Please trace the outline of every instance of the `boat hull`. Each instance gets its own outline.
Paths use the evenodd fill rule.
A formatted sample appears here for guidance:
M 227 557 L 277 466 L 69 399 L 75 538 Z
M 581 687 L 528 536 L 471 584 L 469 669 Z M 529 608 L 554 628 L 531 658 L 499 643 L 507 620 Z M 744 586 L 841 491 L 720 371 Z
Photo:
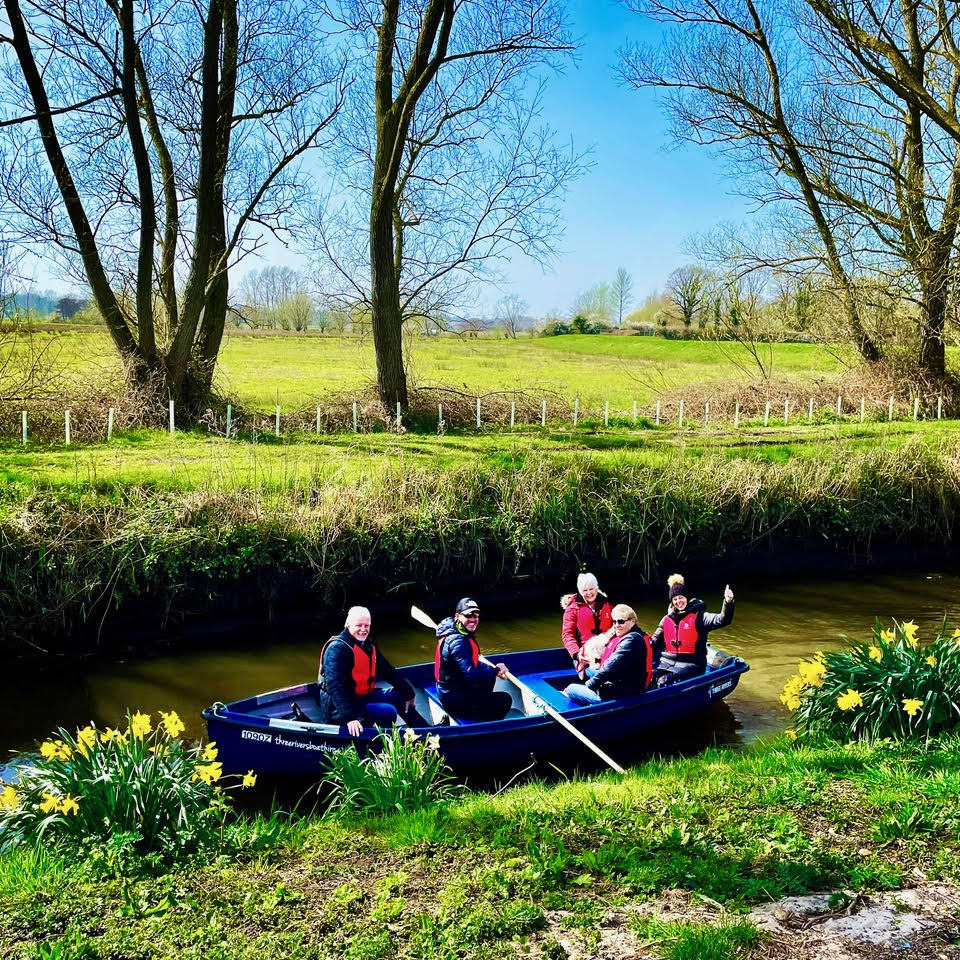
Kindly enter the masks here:
M 739 658 L 727 658 L 704 674 L 636 696 L 580 707 L 563 697 L 561 687 L 577 680 L 564 649 L 511 653 L 498 657 L 534 694 L 522 694 L 502 680 L 497 687 L 511 691 L 515 705 L 506 719 L 492 722 L 464 722 L 415 728 L 418 734 L 438 736 L 441 755 L 454 770 L 514 768 L 521 762 L 568 752 L 577 742 L 541 709 L 544 702 L 558 710 L 587 737 L 598 744 L 637 739 L 638 735 L 661 725 L 674 725 L 731 694 L 749 665 Z M 295 703 L 308 717 L 316 706 L 317 684 L 307 683 L 228 704 L 216 704 L 204 712 L 209 738 L 217 743 L 218 757 L 227 773 L 253 771 L 270 778 L 322 778 L 330 754 L 353 747 L 363 756 L 378 748 L 378 730 L 368 730 L 354 739 L 342 727 L 288 719 Z M 401 668 L 401 672 L 418 690 L 418 708 L 423 716 L 443 714 L 435 700 L 427 691 L 433 690 L 433 663 Z

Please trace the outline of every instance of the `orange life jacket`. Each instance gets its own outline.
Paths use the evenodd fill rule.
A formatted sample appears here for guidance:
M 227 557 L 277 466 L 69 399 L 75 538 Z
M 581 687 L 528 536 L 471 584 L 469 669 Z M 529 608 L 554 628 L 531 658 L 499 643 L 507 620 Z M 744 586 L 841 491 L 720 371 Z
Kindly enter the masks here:
M 353 663 L 351 674 L 353 680 L 355 695 L 360 696 L 366 696 L 374 691 L 376 680 L 376 646 L 372 644 L 369 656 L 358 642 L 352 641 Z M 330 644 L 337 641 L 350 643 L 341 636 L 336 636 L 329 639 L 322 649 L 319 660 L 322 680 L 323 657 Z

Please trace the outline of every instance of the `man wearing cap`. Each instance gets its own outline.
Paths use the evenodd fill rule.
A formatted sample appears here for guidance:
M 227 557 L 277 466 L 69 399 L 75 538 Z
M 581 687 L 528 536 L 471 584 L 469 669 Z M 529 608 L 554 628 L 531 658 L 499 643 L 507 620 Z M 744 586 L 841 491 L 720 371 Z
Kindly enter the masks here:
M 437 627 L 437 645 L 435 657 L 435 675 L 440 702 L 445 710 L 454 717 L 473 720 L 498 720 L 505 717 L 513 701 L 509 693 L 493 689 L 496 680 L 506 668 L 501 663 L 494 666 L 481 662 L 479 648 L 475 635 L 480 616 L 479 606 L 473 598 L 465 597 L 457 603 L 455 615 L 444 619 Z

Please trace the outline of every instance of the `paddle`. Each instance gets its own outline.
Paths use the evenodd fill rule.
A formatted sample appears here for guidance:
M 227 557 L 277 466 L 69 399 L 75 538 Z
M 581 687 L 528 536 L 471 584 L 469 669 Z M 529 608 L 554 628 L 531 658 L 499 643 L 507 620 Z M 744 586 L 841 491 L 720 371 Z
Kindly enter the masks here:
M 550 717 L 590 749 L 613 769 L 619 773 L 625 773 L 624 769 L 581 732 L 561 714 L 536 694 L 525 684 L 519 680 L 509 670 L 503 670 L 504 678 L 529 695 L 535 704 L 541 706 Z M 412 606 L 410 611 L 413 618 L 422 624 L 435 630 L 437 625 L 428 614 L 416 606 Z M 481 660 L 488 665 L 496 668 L 495 664 L 485 657 L 481 656 Z

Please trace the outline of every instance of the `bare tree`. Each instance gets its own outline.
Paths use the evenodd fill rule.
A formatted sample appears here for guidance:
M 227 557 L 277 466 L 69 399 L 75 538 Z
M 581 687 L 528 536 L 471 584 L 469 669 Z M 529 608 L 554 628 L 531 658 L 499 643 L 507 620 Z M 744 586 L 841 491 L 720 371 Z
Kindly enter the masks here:
M 408 401 L 401 335 L 404 322 L 439 316 L 518 250 L 540 260 L 549 260 L 560 231 L 560 199 L 565 184 L 583 169 L 582 156 L 554 144 L 552 132 L 540 123 L 540 89 L 530 84 L 533 71 L 554 67 L 572 48 L 560 0 L 330 0 L 330 11 L 351 37 L 351 54 L 361 71 L 337 125 L 342 153 L 333 176 L 339 205 L 327 204 L 319 220 L 316 253 L 339 280 L 341 300 L 368 304 L 372 319 L 379 395 L 388 406 Z
M 0 24 L 4 71 L 9 81 L 0 98 L 3 133 L 3 190 L 18 219 L 21 240 L 58 257 L 64 269 L 88 281 L 94 301 L 134 381 L 158 383 L 164 393 L 196 408 L 209 390 L 227 313 L 229 265 L 258 245 L 263 230 L 282 231 L 291 205 L 300 194 L 296 175 L 300 158 L 317 144 L 342 95 L 341 70 L 322 55 L 321 21 L 305 0 L 295 6 L 264 1 L 208 0 L 205 6 L 140 0 L 107 0 L 102 6 L 82 0 L 31 0 L 26 18 L 19 0 L 4 0 L 7 24 Z
M 695 265 L 689 265 L 676 269 L 668 279 L 665 292 L 685 329 L 689 330 L 694 320 L 702 314 L 708 292 L 710 276 L 705 268 Z
M 621 328 L 625 312 L 632 302 L 633 298 L 632 289 L 632 278 L 629 272 L 621 266 L 617 271 L 612 286 L 612 295 L 617 315 L 617 328 Z
M 504 331 L 507 337 L 516 338 L 519 331 L 526 318 L 529 303 L 518 295 L 512 293 L 502 297 L 498 303 L 496 311 L 497 321 Z
M 609 284 L 600 283 L 580 293 L 575 300 L 572 307 L 572 314 L 583 318 L 594 324 L 601 324 L 606 325 L 611 322 L 615 308 L 613 292 Z

